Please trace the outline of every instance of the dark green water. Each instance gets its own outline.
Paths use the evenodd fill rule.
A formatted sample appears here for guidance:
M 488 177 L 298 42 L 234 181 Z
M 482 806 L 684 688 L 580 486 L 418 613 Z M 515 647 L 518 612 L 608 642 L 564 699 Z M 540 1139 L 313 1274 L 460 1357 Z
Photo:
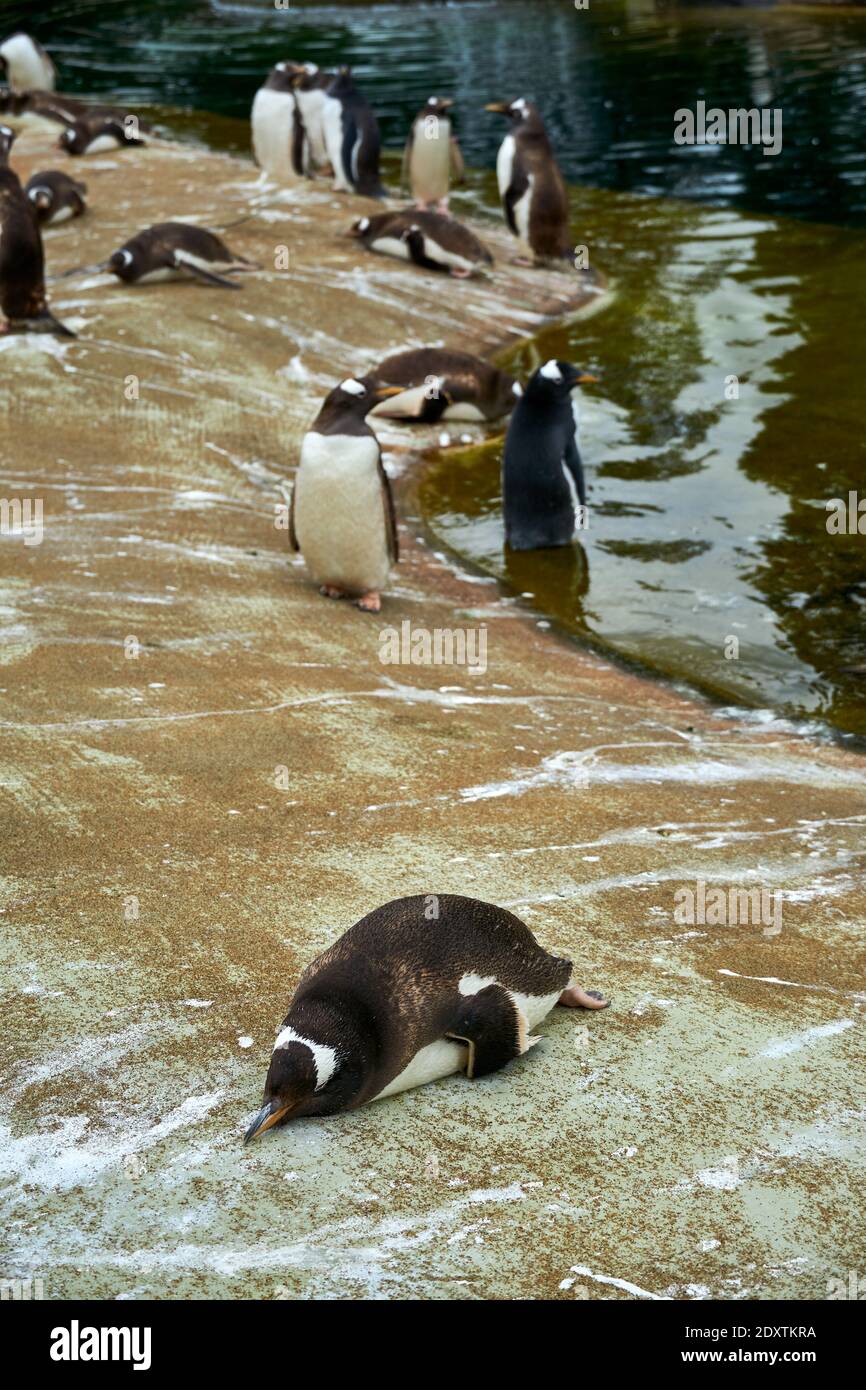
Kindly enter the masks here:
M 249 102 L 266 69 L 285 56 L 352 65 L 381 117 L 386 144 L 401 146 L 410 117 L 434 89 L 456 96 L 464 151 L 478 169 L 493 166 L 502 127 L 479 110 L 487 99 L 522 94 L 536 98 L 544 113 L 573 190 L 573 237 L 615 281 L 614 301 L 597 316 L 550 330 L 511 361 L 523 373 L 553 355 L 571 358 L 601 375 L 600 385 L 584 391 L 582 448 L 590 482 L 591 524 L 580 549 L 509 558 L 502 549 L 498 445 L 445 456 L 423 486 L 428 525 L 450 547 L 502 578 L 569 631 L 603 644 L 669 677 L 693 681 L 723 700 L 826 721 L 839 730 L 866 736 L 866 536 L 828 535 L 825 502 L 858 489 L 866 497 L 863 325 L 866 321 L 865 11 L 662 6 L 651 0 L 594 0 L 580 13 L 566 0 L 498 0 L 494 3 L 314 6 L 255 4 L 49 2 L 40 6 L 0 5 L 0 29 L 25 26 L 51 48 L 65 90 L 107 94 L 155 107 L 170 128 L 228 149 L 247 150 Z M 673 112 L 700 99 L 722 106 L 771 106 L 783 109 L 784 150 L 774 159 L 740 146 L 677 147 L 672 141 Z M 492 178 L 471 178 L 464 206 L 496 208 Z M 739 399 L 725 398 L 725 379 L 739 380 Z

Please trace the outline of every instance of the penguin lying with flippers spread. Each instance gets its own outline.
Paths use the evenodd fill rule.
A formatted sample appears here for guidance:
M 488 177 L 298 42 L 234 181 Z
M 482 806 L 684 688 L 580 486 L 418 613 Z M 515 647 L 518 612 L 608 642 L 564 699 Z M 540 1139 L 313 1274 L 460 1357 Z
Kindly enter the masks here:
M 192 277 L 210 285 L 239 290 L 239 285 L 225 277 L 229 274 L 253 271 L 262 268 L 256 263 L 235 255 L 216 234 L 197 225 L 177 222 L 167 222 L 146 228 L 130 239 L 104 262 L 63 274 L 101 273 L 109 271 L 125 284 L 148 283 Z
M 444 214 L 448 211 L 450 182 L 461 183 L 464 177 L 464 164 L 448 113 L 453 104 L 452 99 L 432 96 L 416 116 L 411 126 L 404 153 L 402 169 L 402 185 L 410 188 L 418 209 L 423 210 L 432 207 Z
M 468 353 L 438 349 L 412 349 L 385 358 L 371 374 L 378 383 L 402 388 L 399 393 L 375 406 L 372 415 L 434 424 L 440 420 L 475 421 L 492 421 L 510 412 L 523 392 L 521 386 L 513 377 L 480 358 Z
M 515 551 L 570 545 L 575 537 L 576 515 L 572 491 L 573 483 L 581 507 L 586 507 L 586 494 L 582 463 L 578 449 L 576 408 L 571 393 L 576 384 L 596 381 L 595 377 L 565 362 L 551 360 L 534 372 L 514 410 L 506 436 L 502 474 L 503 503 L 506 543 Z
M 569 236 L 567 192 L 544 123 L 535 106 L 521 98 L 511 102 L 495 102 L 486 106 L 485 110 L 509 116 L 512 128 L 501 144 L 497 157 L 497 180 L 507 225 L 525 249 L 514 260 L 514 264 L 527 265 L 572 260 L 573 252 Z
M 399 387 L 377 385 L 370 377 L 348 378 L 330 392 L 303 442 L 292 494 L 288 535 L 293 549 L 302 552 L 307 568 L 326 598 L 352 597 L 363 611 L 378 612 L 391 567 L 400 558 L 391 485 L 383 466 L 378 439 L 364 419 L 377 402 L 400 391 Z
M 546 953 L 523 922 L 505 909 L 479 900 L 455 895 L 420 895 L 391 901 L 358 921 L 304 971 L 275 1044 L 265 1084 L 262 1106 L 246 1132 L 246 1142 L 293 1117 L 333 1115 L 461 1071 L 474 1080 L 499 1070 L 541 1041 L 531 1033 L 556 1004 L 602 1010 L 608 1001 L 571 983 L 572 962 Z
M 82 215 L 86 210 L 85 196 L 87 192 L 87 186 L 60 171 L 48 170 L 33 175 L 23 189 L 33 207 L 38 221 L 45 226 L 58 224 Z
M 9 154 L 16 134 L 8 127 L 0 125 L 0 311 L 6 321 L 0 332 L 48 332 L 67 337 L 77 336 L 57 320 L 48 308 L 45 290 L 44 257 L 41 233 L 30 203 L 23 190 L 18 176 L 8 165 Z
M 493 255 L 471 230 L 452 217 L 435 212 L 405 209 L 357 219 L 348 233 L 358 238 L 366 248 L 374 252 L 410 261 L 422 268 L 448 272 L 457 278 L 466 278 L 493 262 Z

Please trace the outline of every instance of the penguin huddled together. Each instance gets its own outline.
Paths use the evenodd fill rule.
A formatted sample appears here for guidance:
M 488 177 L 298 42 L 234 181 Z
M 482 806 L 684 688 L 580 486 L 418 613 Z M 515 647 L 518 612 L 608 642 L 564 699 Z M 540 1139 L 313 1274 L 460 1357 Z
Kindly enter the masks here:
M 335 190 L 376 198 L 384 196 L 379 170 L 381 142 L 378 122 L 368 102 L 354 81 L 350 67 L 342 67 L 335 73 L 323 73 L 315 64 L 286 61 L 277 64 L 256 94 L 251 115 L 253 151 L 257 164 L 273 177 L 312 177 L 317 170 L 330 170 Z

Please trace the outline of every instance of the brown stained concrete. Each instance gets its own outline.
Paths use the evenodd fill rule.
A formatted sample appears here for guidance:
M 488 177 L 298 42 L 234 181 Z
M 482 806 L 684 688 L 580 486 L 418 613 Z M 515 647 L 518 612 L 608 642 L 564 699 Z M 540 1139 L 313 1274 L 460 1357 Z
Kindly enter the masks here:
M 274 524 L 274 505 L 323 390 L 401 344 L 432 342 L 493 348 L 575 293 L 568 278 L 498 267 L 489 282 L 451 282 L 363 253 L 337 235 L 363 207 L 316 184 L 228 234 L 236 249 L 272 267 L 276 245 L 291 247 L 291 270 L 247 279 L 240 294 L 177 284 L 128 290 L 94 277 L 53 286 L 53 308 L 81 332 L 76 344 L 20 340 L 1 349 L 3 495 L 44 499 L 43 544 L 2 537 L 3 969 L 2 1276 L 42 1276 L 47 1296 L 504 1299 L 825 1297 L 828 1278 L 863 1269 L 863 893 L 864 761 L 775 727 L 726 720 L 684 694 L 645 682 L 560 640 L 506 594 L 431 552 L 418 522 L 405 432 L 386 428 L 390 465 L 405 470 L 398 501 L 405 554 L 380 620 L 318 597 Z M 361 915 L 394 895 L 442 892 L 470 893 L 513 907 L 548 946 L 575 959 L 577 979 L 613 997 L 607 1013 L 554 1012 L 528 1058 L 477 1084 L 456 1077 L 329 1121 L 303 1121 L 243 1149 L 242 1131 L 259 1102 L 270 1047 L 303 964 Z M 169 146 L 75 164 L 90 184 L 92 213 L 46 237 L 50 272 L 100 259 L 142 224 L 192 213 L 213 226 L 275 196 L 243 162 Z M 674 892 L 699 880 L 785 890 L 782 930 L 677 924 Z M 379 630 L 406 620 L 429 629 L 487 624 L 488 670 L 382 665 Z M 66 161 L 29 131 L 14 152 L 22 173 Z M 500 258 L 511 249 L 494 223 L 488 237 Z M 140 378 L 140 400 L 123 398 L 130 376 Z

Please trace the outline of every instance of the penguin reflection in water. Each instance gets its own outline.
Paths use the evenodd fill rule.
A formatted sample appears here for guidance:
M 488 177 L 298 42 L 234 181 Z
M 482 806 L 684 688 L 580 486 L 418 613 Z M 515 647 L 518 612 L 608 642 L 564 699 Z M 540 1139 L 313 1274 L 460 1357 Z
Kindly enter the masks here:
M 571 983 L 572 963 L 544 952 L 527 926 L 508 911 L 483 901 L 452 895 L 406 897 L 387 903 L 356 923 L 304 971 L 274 1047 L 264 1089 L 263 1105 L 245 1134 L 247 1141 L 294 1117 L 334 1115 L 463 1070 L 471 1080 L 497 1071 L 541 1041 L 531 1033 L 556 1004 L 602 1010 L 608 1001 Z
M 347 379 L 330 392 L 303 442 L 292 495 L 289 523 L 290 545 L 302 553 L 308 569 L 324 596 L 336 599 L 353 597 L 360 609 L 377 613 L 381 607 L 381 591 L 386 585 L 391 567 L 399 558 L 395 512 L 389 479 L 384 469 L 378 439 L 364 418 L 378 402 L 403 390 L 400 386 L 379 385 L 370 377 Z
M 585 480 L 577 442 L 577 421 L 571 393 L 576 385 L 597 379 L 564 361 L 550 360 L 532 375 L 513 411 L 506 436 L 502 474 L 503 503 L 506 543 L 513 550 L 528 550 L 570 545 L 574 538 L 576 524 L 575 491 L 581 508 L 586 508 Z

